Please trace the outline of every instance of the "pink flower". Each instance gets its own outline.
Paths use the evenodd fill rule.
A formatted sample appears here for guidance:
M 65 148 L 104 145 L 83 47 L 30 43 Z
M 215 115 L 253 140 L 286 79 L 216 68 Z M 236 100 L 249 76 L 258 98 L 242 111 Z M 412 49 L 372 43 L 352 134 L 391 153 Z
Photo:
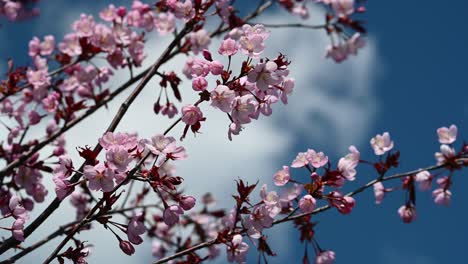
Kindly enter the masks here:
M 166 250 L 163 246 L 161 242 L 157 240 L 154 240 L 152 243 L 152 249 L 151 247 L 152 256 L 158 258 L 158 259 L 164 257 L 166 252 Z
M 43 109 L 50 113 L 54 113 L 57 109 L 59 103 L 58 100 L 60 97 L 60 95 L 56 92 L 51 92 L 47 97 L 42 100 Z
M 378 204 L 380 204 L 382 201 L 385 195 L 385 189 L 383 184 L 381 183 L 383 182 L 376 182 L 373 186 L 375 198 L 376 199 L 375 203 Z
M 400 217 L 404 223 L 410 223 L 416 219 L 417 218 L 416 209 L 413 205 L 403 205 L 398 209 L 398 213 Z
M 92 190 L 101 190 L 104 192 L 108 192 L 113 190 L 114 186 L 114 173 L 111 169 L 107 168 L 101 163 L 94 166 L 86 165 L 84 168 L 84 176 L 89 182 L 89 188 Z
M 328 196 L 328 201 L 330 205 L 331 206 L 336 207 L 339 212 L 343 214 L 348 214 L 351 212 L 355 205 L 355 199 L 350 196 L 342 196 L 341 192 L 333 191 Z
M 163 216 L 163 220 L 166 225 L 171 226 L 172 226 L 179 222 L 179 216 L 183 214 L 183 212 L 182 208 L 178 205 L 171 205 L 164 210 Z
M 353 55 L 357 55 L 357 51 L 362 48 L 366 45 L 366 43 L 364 39 L 360 33 L 355 33 L 347 42 L 348 53 Z
M 69 157 L 65 155 L 59 157 L 59 164 L 58 166 L 54 168 L 53 172 L 54 176 L 61 178 L 65 178 L 69 176 L 70 176 L 73 171 L 74 167 L 73 168 L 73 163 L 70 157 Z
M 248 244 L 242 241 L 242 235 L 238 234 L 237 234 L 235 235 L 234 235 L 230 244 L 231 245 L 227 245 L 227 258 L 229 262 L 245 263 L 249 247 Z
M 273 178 L 274 180 L 274 184 L 277 186 L 283 186 L 289 182 L 290 178 L 289 167 L 287 166 L 283 166 L 283 169 L 278 171 L 275 173 Z
M 445 144 L 442 144 L 440 147 L 440 152 L 436 152 L 435 155 L 436 160 L 438 165 L 441 165 L 447 162 L 447 161 L 455 156 L 455 150 L 449 146 Z
M 182 121 L 188 125 L 193 125 L 200 121 L 202 121 L 203 117 L 203 113 L 201 111 L 199 107 L 192 105 L 186 105 L 182 107 Z
M 12 21 L 16 20 L 20 11 L 22 7 L 22 6 L 20 3 L 9 0 L 3 2 L 5 2 L 5 4 L 3 7 L 3 11 L 5 15 L 8 19 Z
M 184 4 L 180 1 L 175 2 L 173 8 L 175 17 L 182 19 L 188 20 L 189 19 L 194 15 L 194 10 L 192 6 L 192 1 L 190 0 L 185 0 Z
M 99 17 L 103 20 L 107 22 L 111 22 L 115 19 L 117 18 L 116 9 L 114 5 L 110 4 L 110 5 L 99 13 Z
M 136 245 L 142 244 L 143 240 L 140 236 L 146 232 L 146 228 L 144 224 L 144 218 L 143 214 L 140 213 L 133 216 L 130 221 L 127 228 L 127 235 L 130 242 Z
M 80 44 L 79 41 L 79 37 L 77 34 L 73 33 L 68 33 L 70 34 L 65 35 L 63 42 L 59 43 L 59 50 L 63 53 L 68 55 L 72 57 L 80 55 L 82 53 L 82 49 Z
M 437 129 L 437 133 L 439 138 L 439 142 L 442 144 L 450 144 L 454 142 L 455 142 L 457 135 L 457 126 L 452 124 L 449 128 L 445 127 L 442 127 Z
M 348 180 L 352 182 L 355 178 L 356 172 L 355 168 L 359 163 L 360 157 L 360 153 L 355 146 L 350 146 L 349 149 L 350 153 L 348 154 L 344 157 L 339 160 L 338 165 L 338 170 L 342 173 L 340 174 Z
M 328 250 L 326 251 L 321 251 L 320 254 L 319 252 L 315 258 L 315 264 L 333 264 L 335 260 L 335 252 Z
M 81 14 L 80 19 L 74 22 L 72 25 L 73 30 L 76 31 L 77 35 L 80 37 L 89 37 L 93 35 L 94 29 L 95 24 L 93 16 L 90 15 L 88 16 L 84 14 Z
M 137 145 L 138 143 L 137 138 L 136 136 L 132 136 L 126 133 L 124 133 L 116 132 L 118 133 L 106 132 L 99 140 L 100 145 L 106 150 L 108 150 L 112 148 L 113 147 L 121 146 L 128 150 L 134 149 Z
M 161 12 L 160 14 L 159 12 L 155 18 L 154 23 L 158 32 L 162 35 L 167 35 L 165 34 L 172 33 L 175 29 L 176 24 L 175 21 L 175 17 L 172 13 L 168 12 Z
M 11 229 L 12 234 L 15 239 L 22 242 L 24 241 L 24 227 L 25 219 L 23 218 L 19 218 L 14 221 L 14 222 Z
M 325 166 L 328 162 L 328 156 L 324 156 L 326 155 L 322 152 L 316 152 L 316 151 L 312 149 L 308 149 L 306 156 L 307 159 L 314 168 L 319 168 Z
M 428 171 L 425 170 L 420 172 L 415 175 L 415 179 L 419 184 L 419 189 L 422 191 L 427 191 L 431 189 L 432 185 L 432 181 L 433 177 Z
M 161 134 L 159 134 L 152 137 L 151 138 L 151 142 L 150 144 L 146 144 L 146 147 L 155 155 L 162 155 L 167 154 L 173 152 L 176 148 L 176 140 L 172 137 L 165 137 L 165 136 Z
M 300 168 L 305 166 L 309 164 L 309 161 L 307 157 L 307 152 L 302 152 L 298 153 L 294 161 L 292 162 L 291 167 L 296 168 Z
M 192 86 L 193 90 L 198 91 L 204 91 L 208 87 L 208 83 L 206 79 L 205 78 L 200 76 L 201 77 L 197 77 L 192 80 Z
M 162 115 L 166 115 L 170 118 L 173 118 L 177 113 L 178 115 L 178 110 L 173 103 L 167 103 L 161 107 L 161 113 Z
M 59 176 L 54 176 L 53 179 L 52 179 L 55 185 L 55 192 L 57 196 L 60 200 L 62 200 L 74 191 L 74 187 L 70 184 L 70 181 L 64 178 L 58 177 Z
M 316 207 L 316 201 L 311 195 L 307 194 L 300 199 L 299 204 L 299 208 L 305 213 L 312 213 Z
M 91 42 L 94 46 L 98 47 L 107 52 L 111 53 L 114 49 L 116 44 L 115 42 L 113 33 L 111 29 L 105 25 L 101 24 L 97 24 L 94 29 L 94 32 L 91 38 Z
M 256 85 L 260 90 L 265 91 L 271 86 L 279 84 L 281 80 L 280 76 L 275 72 L 278 68 L 276 63 L 272 61 L 269 61 L 265 63 L 260 63 L 255 66 L 255 68 L 248 73 L 248 81 L 252 83 L 256 83 Z
M 232 110 L 232 106 L 236 96 L 235 92 L 231 90 L 227 86 L 223 85 L 218 85 L 211 93 L 211 105 L 216 108 L 220 109 L 222 111 L 227 113 L 231 111 Z
M 32 84 L 35 89 L 39 89 L 44 88 L 50 85 L 50 76 L 48 76 L 48 74 L 47 69 L 42 69 L 35 71 L 29 69 L 26 74 L 27 74 L 28 82 Z
M 331 3 L 332 7 L 337 15 L 341 17 L 349 16 L 350 15 L 354 13 L 354 0 L 332 0 Z
M 230 38 L 226 38 L 221 44 L 220 48 L 218 49 L 218 53 L 221 55 L 227 56 L 231 56 L 236 54 L 238 50 L 238 45 L 236 41 Z
M 214 60 L 209 63 L 210 70 L 213 75 L 218 75 L 222 74 L 224 68 L 222 63 L 216 60 Z
M 193 196 L 186 195 L 182 195 L 180 198 L 179 203 L 180 206 L 183 210 L 187 211 L 191 209 L 195 206 L 196 200 Z
M 373 138 L 369 141 L 376 155 L 382 155 L 389 151 L 393 148 L 394 144 L 390 137 L 389 133 L 384 131 L 383 135 L 378 134 Z
M 211 43 L 211 39 L 209 34 L 206 30 L 202 29 L 195 32 L 190 33 L 188 37 L 189 37 L 191 45 L 191 49 L 194 54 L 197 54 L 203 50 L 208 48 L 209 44 Z
M 439 205 L 442 205 L 449 206 L 450 204 L 452 194 L 451 191 L 443 188 L 436 188 L 432 193 L 433 198 L 434 196 L 434 202 Z
M 10 198 L 8 206 L 10 210 L 11 213 L 15 219 L 24 219 L 28 218 L 28 214 L 23 206 L 19 197 L 15 195 L 14 195 Z
M 326 57 L 328 58 L 332 58 L 335 62 L 339 63 L 347 59 L 348 54 L 348 50 L 347 45 L 342 45 L 336 46 L 328 45 L 326 51 Z
M 115 146 L 114 146 L 107 150 L 106 155 L 106 157 L 109 167 L 118 171 L 119 172 L 126 172 L 127 169 L 129 164 L 132 160 L 127 150 L 122 146 L 117 146 L 119 145 Z
M 285 104 L 289 103 L 288 102 L 288 96 L 292 94 L 294 88 L 295 82 L 295 80 L 291 78 L 292 79 L 288 79 L 283 82 L 283 86 L 281 92 L 281 101 Z

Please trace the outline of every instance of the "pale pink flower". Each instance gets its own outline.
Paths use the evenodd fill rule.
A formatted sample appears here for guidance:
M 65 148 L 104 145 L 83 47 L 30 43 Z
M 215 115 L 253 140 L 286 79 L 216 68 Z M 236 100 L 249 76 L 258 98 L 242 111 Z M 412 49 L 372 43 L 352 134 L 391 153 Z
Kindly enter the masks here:
M 65 35 L 63 42 L 59 43 L 59 50 L 63 53 L 68 55 L 72 57 L 80 55 L 82 53 L 82 49 L 80 44 L 79 41 L 79 37 L 77 34 L 73 33 L 68 33 L 70 34 Z
M 58 100 L 60 97 L 60 96 L 57 92 L 53 91 L 55 92 L 51 92 L 47 97 L 42 100 L 42 105 L 45 111 L 49 112 L 50 113 L 54 113 L 57 109 L 59 103 Z
M 80 37 L 89 37 L 93 35 L 94 28 L 95 24 L 93 16 L 89 15 L 88 17 L 86 14 L 81 14 L 80 19 L 74 22 L 72 25 L 73 30 L 76 31 L 77 35 Z
M 347 59 L 348 55 L 348 49 L 347 45 L 342 45 L 336 46 L 328 45 L 326 51 L 326 57 L 328 58 L 332 58 L 335 62 L 339 63 L 342 62 Z
M 56 176 L 54 176 L 53 179 L 52 179 L 55 185 L 55 192 L 58 198 L 58 199 L 62 200 L 74 191 L 74 187 L 70 184 L 70 181 L 64 178 Z
M 309 160 L 308 157 L 307 152 L 302 152 L 298 153 L 294 161 L 292 162 L 291 167 L 296 168 L 300 168 L 305 166 L 309 164 Z
M 48 75 L 47 69 L 43 69 L 35 71 L 30 69 L 27 72 L 27 76 L 29 83 L 31 83 L 35 89 L 39 89 L 44 88 L 50 85 L 50 81 L 51 79 Z
M 299 208 L 305 213 L 312 213 L 316 207 L 316 201 L 311 195 L 307 194 L 300 199 L 299 204 Z
M 88 185 L 91 190 L 101 190 L 104 192 L 109 192 L 113 190 L 114 186 L 114 173 L 112 169 L 107 168 L 101 163 L 94 166 L 86 165 L 84 168 L 84 177 L 89 180 L 89 185 Z
M 127 228 L 127 235 L 130 242 L 136 245 L 140 244 L 144 241 L 143 240 L 140 236 L 146 232 L 146 228 L 144 224 L 144 217 L 142 213 L 140 213 L 133 216 L 130 221 Z
M 130 150 L 135 148 L 137 146 L 138 142 L 137 137 L 133 135 L 130 135 L 126 133 L 122 133 L 118 132 L 116 133 L 110 132 L 106 132 L 99 140 L 100 145 L 106 150 L 108 150 L 113 147 L 120 146 L 124 147 L 126 150 Z
M 403 205 L 398 209 L 398 213 L 400 217 L 404 223 L 410 223 L 416 219 L 417 218 L 416 209 L 413 205 Z
M 227 258 L 229 262 L 245 263 L 249 247 L 248 244 L 242 241 L 242 235 L 238 234 L 237 234 L 235 235 L 234 235 L 230 244 L 231 245 L 227 245 Z
M 232 106 L 236 96 L 235 92 L 231 90 L 227 86 L 223 85 L 218 85 L 211 93 L 211 104 L 212 106 L 217 108 L 226 113 L 231 111 L 232 110 Z
M 229 56 L 235 55 L 238 51 L 238 45 L 236 41 L 230 38 L 227 38 L 222 42 L 220 47 L 218 50 L 218 52 L 220 55 Z
M 378 134 L 373 138 L 369 141 L 376 155 L 382 155 L 389 151 L 393 148 L 394 144 L 390 137 L 390 135 L 388 132 L 384 132 L 383 135 Z
M 182 209 L 179 205 L 171 205 L 164 210 L 163 216 L 163 220 L 166 225 L 171 226 L 172 226 L 179 222 L 179 216 L 183 214 L 184 211 Z
M 438 165 L 441 165 L 447 162 L 447 160 L 453 158 L 455 155 L 455 150 L 448 145 L 444 144 L 443 143 L 440 147 L 440 152 L 436 152 L 435 155 L 436 160 Z
M 14 195 L 10 197 L 10 199 L 8 205 L 9 208 L 11 213 L 15 219 L 20 219 L 20 218 L 24 219 L 28 218 L 28 214 L 26 210 L 22 204 L 21 205 L 21 201 L 19 197 L 15 195 Z
M 162 12 L 157 14 L 154 20 L 155 26 L 157 30 L 161 35 L 165 35 L 174 31 L 176 26 L 176 22 L 175 17 L 172 13 L 168 12 Z
M 24 240 L 24 229 L 25 219 L 23 218 L 19 218 L 15 220 L 11 228 L 11 231 L 14 238 L 19 241 L 23 242 Z
M 110 5 L 99 13 L 99 17 L 103 20 L 107 22 L 111 22 L 115 19 L 117 18 L 116 9 L 114 5 L 112 4 L 110 4 Z
M 331 3 L 332 7 L 337 15 L 341 17 L 349 16 L 350 15 L 354 13 L 354 0 L 332 0 Z
M 3 12 L 8 19 L 12 21 L 16 20 L 20 11 L 22 7 L 21 3 L 9 0 L 3 2 L 5 2 L 5 3 L 3 7 Z
M 415 176 L 416 183 L 417 181 L 419 185 L 419 189 L 422 191 L 426 191 L 430 190 L 432 186 L 432 182 L 433 176 L 427 170 L 423 170 L 425 171 L 418 172 Z
M 327 156 L 322 152 L 316 152 L 316 151 L 312 149 L 308 149 L 306 156 L 307 159 L 314 168 L 319 168 L 325 166 L 328 162 L 328 156 Z
M 111 53 L 114 49 L 116 44 L 115 42 L 113 33 L 111 29 L 105 25 L 101 24 L 97 24 L 94 29 L 94 32 L 90 39 L 91 39 L 91 43 L 95 46 L 100 48 L 105 51 Z
M 255 84 L 260 90 L 265 91 L 271 86 L 279 84 L 281 80 L 280 76 L 275 72 L 278 68 L 276 63 L 272 61 L 269 61 L 265 63 L 258 63 L 253 70 L 248 73 L 248 81 Z
M 319 252 L 315 258 L 315 264 L 333 264 L 335 260 L 335 252 L 333 251 L 328 250 L 326 251 L 321 251 L 320 254 Z
M 151 136 L 151 141 L 148 145 L 147 143 L 146 146 L 154 155 L 164 155 L 173 152 L 176 148 L 176 140 L 172 137 L 167 137 L 161 134 L 159 134 L 152 137 Z
M 120 172 L 126 172 L 129 164 L 132 160 L 126 148 L 122 146 L 116 145 L 118 146 L 114 146 L 107 150 L 106 155 L 106 157 L 109 167 Z
M 452 124 L 449 128 L 445 127 L 442 127 L 437 129 L 437 133 L 439 138 L 439 142 L 442 144 L 451 144 L 456 141 L 457 135 L 457 126 Z
M 202 120 L 203 118 L 203 114 L 198 106 L 190 105 L 186 105 L 182 107 L 182 121 L 188 125 L 193 125 Z
M 179 1 L 175 2 L 173 7 L 174 11 L 174 15 L 178 18 L 187 20 L 193 17 L 194 13 L 195 13 L 193 8 L 192 1 L 190 0 L 185 0 L 185 2 Z
M 224 68 L 222 63 L 216 60 L 214 60 L 209 63 L 210 70 L 213 75 L 218 75 L 222 74 Z
M 280 198 L 281 200 L 286 202 L 291 201 L 295 199 L 302 193 L 303 189 L 302 185 L 301 185 L 294 183 L 291 187 L 284 189 L 283 190 Z
M 384 198 L 385 194 L 385 189 L 383 184 L 381 183 L 383 182 L 376 182 L 373 186 L 374 193 L 376 201 L 375 202 L 376 204 L 380 204 Z
M 355 146 L 350 146 L 349 149 L 350 153 L 345 156 L 346 157 L 340 158 L 340 159 L 338 163 L 338 170 L 342 173 L 340 174 L 348 180 L 352 182 L 355 178 L 356 172 L 355 168 L 359 163 L 360 157 L 360 153 Z
M 283 169 L 278 171 L 275 173 L 273 178 L 274 180 L 274 184 L 277 186 L 283 186 L 289 182 L 290 178 L 289 167 L 287 166 L 283 166 Z
M 166 115 L 170 118 L 173 118 L 177 113 L 178 115 L 178 110 L 173 103 L 167 103 L 161 107 L 161 113 L 162 115 Z
M 450 204 L 452 194 L 450 190 L 442 188 L 436 188 L 432 193 L 433 198 L 434 196 L 434 202 L 439 205 L 442 205 L 449 206 Z
M 194 54 L 197 54 L 203 50 L 208 48 L 209 44 L 211 43 L 211 39 L 209 34 L 206 30 L 202 29 L 195 32 L 190 33 L 188 37 L 189 37 L 191 45 L 191 49 Z
M 295 84 L 295 79 L 290 78 L 290 79 L 285 80 L 283 83 L 282 90 L 280 91 L 281 95 L 281 101 L 285 104 L 289 103 L 288 102 L 288 96 L 292 94 Z
M 251 36 L 245 36 L 241 37 L 239 41 L 242 52 L 248 56 L 254 58 L 258 58 L 263 52 L 265 50 L 264 39 L 262 36 L 258 35 L 253 35 Z
M 72 174 L 74 167 L 73 168 L 73 163 L 70 157 L 69 157 L 65 155 L 59 157 L 59 164 L 58 166 L 54 168 L 53 172 L 54 176 L 61 178 L 66 178 Z
M 353 55 L 357 55 L 357 51 L 362 48 L 366 45 L 366 42 L 360 33 L 355 33 L 347 42 L 348 53 Z

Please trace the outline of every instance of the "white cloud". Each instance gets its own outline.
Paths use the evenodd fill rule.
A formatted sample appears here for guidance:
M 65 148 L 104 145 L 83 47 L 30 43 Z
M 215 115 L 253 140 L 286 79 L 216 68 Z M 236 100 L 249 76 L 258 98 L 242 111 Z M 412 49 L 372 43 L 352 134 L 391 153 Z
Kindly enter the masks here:
M 273 31 L 267 43 L 268 54 L 275 56 L 281 51 L 292 59 L 291 74 L 297 81 L 296 89 L 290 100 L 289 106 L 276 106 L 272 118 L 262 118 L 247 126 L 245 130 L 231 142 L 227 140 L 227 127 L 229 123 L 225 115 L 206 106 L 201 107 L 208 119 L 203 125 L 201 133 L 194 138 L 191 133 L 183 143 L 189 154 L 189 159 L 180 163 L 178 173 L 185 178 L 185 185 L 187 192 L 199 197 L 205 192 L 210 191 L 216 196 L 221 207 L 230 207 L 232 203 L 231 195 L 235 190 L 234 180 L 239 177 L 254 182 L 258 179 L 264 183 L 270 183 L 272 174 L 282 165 L 276 161 L 288 155 L 291 159 L 296 155 L 289 150 L 300 141 L 309 144 L 317 142 L 321 146 L 329 146 L 323 150 L 335 153 L 342 152 L 349 144 L 361 142 L 367 138 L 368 130 L 375 115 L 376 105 L 372 90 L 372 81 L 375 75 L 376 55 L 377 51 L 373 41 L 356 57 L 340 66 L 324 59 L 324 47 L 328 43 L 324 33 L 310 30 L 278 29 Z M 156 77 L 145 89 L 130 108 L 117 131 L 138 132 L 141 137 L 149 137 L 164 130 L 170 122 L 152 113 L 152 106 L 158 93 L 158 81 Z M 105 130 L 126 95 L 121 95 L 110 105 L 108 110 L 101 110 L 97 114 L 71 130 L 68 136 L 68 145 L 73 157 L 77 158 L 77 152 L 73 150 L 75 146 L 94 145 L 98 136 Z M 112 259 L 113 264 L 126 263 L 130 260 L 117 250 L 112 235 L 98 227 L 93 233 L 83 232 L 83 237 L 89 239 L 97 247 L 90 261 L 94 263 L 109 258 L 109 252 L 116 252 L 116 257 Z M 33 239 L 37 239 L 47 234 L 51 228 L 70 220 L 75 215 L 67 200 L 64 208 L 60 208 Z M 155 60 L 167 42 L 154 39 L 149 42 L 147 64 Z M 181 90 L 185 103 L 193 102 L 197 99 L 191 88 L 189 81 L 185 81 Z M 268 23 L 281 23 L 287 21 L 290 16 L 283 13 L 266 16 L 261 22 Z M 42 250 L 23 259 L 26 263 L 38 258 L 43 259 L 58 242 L 54 241 L 47 246 L 48 250 Z M 184 57 L 180 56 L 163 68 L 167 71 L 174 70 L 179 71 L 184 62 Z M 148 244 L 136 248 L 142 257 L 150 254 Z M 125 80 L 127 74 L 117 74 L 112 83 L 117 84 Z M 280 239 L 273 239 L 273 247 L 287 251 L 284 245 L 279 247 Z M 180 127 L 170 134 L 178 138 L 181 134 Z M 273 237 L 284 235 L 284 232 L 272 232 Z M 317 11 L 312 11 L 312 17 L 320 17 Z M 213 50 L 217 47 L 219 41 L 212 43 Z M 49 200 L 53 196 L 52 185 Z

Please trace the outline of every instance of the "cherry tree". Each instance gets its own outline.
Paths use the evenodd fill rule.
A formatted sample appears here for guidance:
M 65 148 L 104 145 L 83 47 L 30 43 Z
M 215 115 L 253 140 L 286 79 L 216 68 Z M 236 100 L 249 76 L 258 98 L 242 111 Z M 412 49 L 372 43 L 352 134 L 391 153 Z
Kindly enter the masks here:
M 163 0 L 146 2 L 135 0 L 128 6 L 109 6 L 97 14 L 82 14 L 70 25 L 70 32 L 62 36 L 45 35 L 32 38 L 26 55 L 32 62 L 26 66 L 16 65 L 14 58 L 8 61 L 8 72 L 0 84 L 1 125 L 7 130 L 1 145 L 0 200 L 2 239 L 0 253 L 10 252 L 0 263 L 13 263 L 48 243 L 55 245 L 44 263 L 60 262 L 86 263 L 93 242 L 81 239 L 80 234 L 102 226 L 110 235 L 109 240 L 121 254 L 134 255 L 145 240 L 151 241 L 154 263 L 199 263 L 221 258 L 220 251 L 224 251 L 228 262 L 245 263 L 249 252 L 257 252 L 263 262 L 275 255 L 265 232 L 283 223 L 293 222 L 306 249 L 303 256 L 298 256 L 296 262 L 324 264 L 336 260 L 332 245 L 320 245 L 315 234 L 318 225 L 313 216 L 327 210 L 336 210 L 342 214 L 350 214 L 359 203 L 356 195 L 368 189 L 374 190 L 376 205 L 391 193 L 402 193 L 405 199 L 401 207 L 393 209 L 405 224 L 417 219 L 416 198 L 418 191 L 431 191 L 435 204 L 446 206 L 450 204 L 453 179 L 468 163 L 468 145 L 461 142 L 457 125 L 442 126 L 435 131 L 440 144 L 432 166 L 405 172 L 394 172 L 400 164 L 400 153 L 389 132 L 378 134 L 368 141 L 375 157 L 362 157 L 358 147 L 350 146 L 348 154 L 337 160 L 330 159 L 324 151 L 305 147 L 303 152 L 291 153 L 290 164 L 279 164 L 269 184 L 249 183 L 242 179 L 234 179 L 232 206 L 224 209 L 214 208 L 210 189 L 204 197 L 192 196 L 190 186 L 182 186 L 184 179 L 194 175 L 178 175 L 176 167 L 180 161 L 204 153 L 193 153 L 183 145 L 186 137 L 210 136 L 203 126 L 210 121 L 200 107 L 205 104 L 224 114 L 227 124 L 224 136 L 234 144 L 242 144 L 242 130 L 258 120 L 272 115 L 275 103 L 286 105 L 295 88 L 294 71 L 290 71 L 291 61 L 285 53 L 270 58 L 264 55 L 275 28 L 301 28 L 313 30 L 328 37 L 329 45 L 323 48 L 323 55 L 337 63 L 354 58 L 366 45 L 366 31 L 362 18 L 366 12 L 365 1 L 343 0 L 254 0 L 248 10 L 240 10 L 238 2 L 227 0 Z M 154 114 L 166 117 L 166 128 L 147 138 L 139 136 L 138 131 L 120 131 L 118 126 L 135 100 L 154 78 L 159 81 L 159 95 L 154 100 Z M 97 131 L 93 146 L 66 146 L 68 132 L 125 92 L 129 92 L 105 131 Z M 2 0 L 0 7 L 4 26 L 39 14 L 35 1 Z M 34 241 L 29 238 L 38 228 L 49 223 L 51 215 L 59 213 L 64 204 L 71 204 L 76 212 L 67 223 L 53 223 L 59 227 L 42 239 Z M 262 23 L 262 15 L 275 7 L 303 19 L 305 23 L 273 24 Z M 149 68 L 144 68 L 151 34 L 170 42 Z M 375 174 L 374 179 L 353 190 L 349 190 L 349 182 L 359 181 L 358 166 L 369 166 Z M 317 25 L 308 23 L 309 7 L 317 5 L 323 7 L 323 23 Z M 36 218 L 30 216 L 37 204 L 44 203 L 46 196 L 55 197 Z M 183 57 L 185 63 L 175 70 L 164 66 L 176 57 Z M 117 86 L 108 83 L 122 73 L 129 77 Z M 184 93 L 195 93 L 198 100 L 191 102 L 181 100 Z M 43 178 L 52 178 L 55 189 L 47 189 Z M 70 152 L 78 152 L 81 159 L 71 159 Z M 181 134 L 174 134 L 175 126 L 183 129 Z M 213 38 L 222 39 L 216 47 L 212 42 Z

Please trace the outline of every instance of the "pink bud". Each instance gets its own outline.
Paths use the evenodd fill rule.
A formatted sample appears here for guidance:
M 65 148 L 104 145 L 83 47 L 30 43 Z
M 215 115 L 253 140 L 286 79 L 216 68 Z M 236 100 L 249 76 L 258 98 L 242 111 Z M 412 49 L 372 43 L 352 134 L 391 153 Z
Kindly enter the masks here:
M 191 209 L 195 206 L 196 200 L 193 196 L 186 195 L 182 195 L 179 201 L 179 205 L 186 211 Z
M 208 83 L 206 79 L 205 78 L 200 76 L 201 77 L 197 77 L 192 80 L 192 88 L 196 91 L 204 91 L 208 87 Z
M 121 240 L 119 244 L 120 249 L 126 254 L 129 255 L 133 255 L 135 253 L 135 249 L 131 243 L 129 241 Z
M 165 209 L 165 210 L 163 214 L 163 220 L 168 226 L 172 226 L 179 222 L 179 215 L 183 214 L 183 210 L 177 205 L 172 205 Z
M 306 195 L 300 199 L 299 204 L 300 209 L 305 213 L 312 213 L 316 207 L 316 200 L 310 195 L 308 194 Z
M 404 223 L 410 223 L 415 220 L 417 216 L 415 207 L 411 205 L 407 206 L 408 205 L 403 205 L 398 209 L 398 213 L 400 217 Z

